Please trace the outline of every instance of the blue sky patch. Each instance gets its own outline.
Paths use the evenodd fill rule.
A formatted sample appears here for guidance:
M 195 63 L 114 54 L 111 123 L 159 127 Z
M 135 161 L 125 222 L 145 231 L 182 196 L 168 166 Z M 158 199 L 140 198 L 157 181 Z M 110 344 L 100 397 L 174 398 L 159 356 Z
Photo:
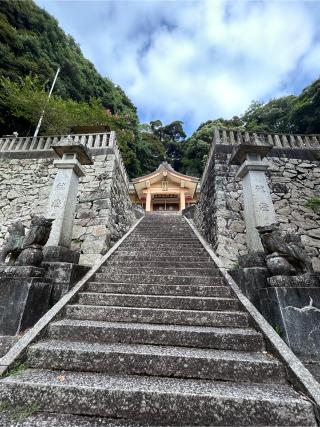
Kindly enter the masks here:
M 92 0 L 36 0 L 37 4 L 45 9 L 57 19 L 64 30 L 75 38 L 87 58 L 92 61 L 101 74 L 110 78 L 122 87 L 137 107 L 141 122 L 159 119 L 164 123 L 182 119 L 189 134 L 202 122 L 220 117 L 229 118 L 244 112 L 252 100 L 266 101 L 271 98 L 300 92 L 303 88 L 320 76 L 320 3 L 316 1 L 283 1 L 169 0 L 115 0 L 98 1 Z

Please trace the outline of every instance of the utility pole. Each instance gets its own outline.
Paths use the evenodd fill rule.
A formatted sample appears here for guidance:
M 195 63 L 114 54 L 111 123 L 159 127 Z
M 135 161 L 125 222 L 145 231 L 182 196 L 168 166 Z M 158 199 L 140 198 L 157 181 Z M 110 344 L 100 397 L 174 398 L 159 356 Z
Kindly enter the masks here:
M 39 129 L 40 129 L 43 118 L 44 117 L 45 109 L 48 103 L 53 90 L 59 73 L 61 69 L 59 66 L 58 68 L 50 90 L 47 101 L 42 112 L 37 126 L 33 137 L 37 137 L 38 133 L 39 133 Z

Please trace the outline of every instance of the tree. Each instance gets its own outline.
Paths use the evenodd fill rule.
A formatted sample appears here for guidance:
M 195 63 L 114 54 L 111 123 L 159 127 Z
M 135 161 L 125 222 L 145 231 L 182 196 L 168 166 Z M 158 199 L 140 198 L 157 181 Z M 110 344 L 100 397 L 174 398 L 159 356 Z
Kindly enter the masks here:
M 129 99 L 121 88 L 110 80 L 101 76 L 95 69 L 92 63 L 83 57 L 79 46 L 71 36 L 65 34 L 53 17 L 39 7 L 31 0 L 18 1 L 2 0 L 0 4 L 0 75 L 17 82 L 22 78 L 31 74 L 38 77 L 40 82 L 48 88 L 54 76 L 58 66 L 62 66 L 55 88 L 55 93 L 65 100 L 70 99 L 77 102 L 84 101 L 89 102 L 93 98 L 99 99 L 102 105 L 113 113 L 134 115 L 136 124 L 138 123 L 136 108 Z M 5 110 L 0 109 L 0 133 L 9 133 L 17 129 L 25 135 L 29 129 L 23 119 L 11 118 Z M 11 127 L 14 122 L 15 128 Z

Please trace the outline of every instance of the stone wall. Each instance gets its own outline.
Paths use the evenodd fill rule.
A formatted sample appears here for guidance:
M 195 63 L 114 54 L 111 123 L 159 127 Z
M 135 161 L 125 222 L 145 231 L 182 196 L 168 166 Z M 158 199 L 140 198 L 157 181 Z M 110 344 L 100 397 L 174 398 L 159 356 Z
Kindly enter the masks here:
M 114 154 L 111 149 L 93 150 L 94 165 L 90 166 L 84 166 L 87 175 L 80 179 L 77 210 L 73 233 L 72 249 L 81 251 L 80 263 L 90 265 L 97 260 L 128 230 L 135 220 L 132 206 L 124 180 Z M 56 171 L 53 165 L 54 155 L 46 153 L 28 153 L 28 158 L 10 158 L 4 152 L 0 159 L 0 245 L 1 245 L 11 222 L 19 218 L 28 226 L 31 213 L 40 214 L 45 214 L 47 208 L 48 198 Z
M 194 221 L 200 231 L 212 245 L 217 254 L 228 268 L 232 268 L 237 262 L 238 255 L 247 253 L 245 226 L 243 212 L 243 201 L 241 180 L 234 177 L 239 166 L 232 166 L 228 165 L 231 154 L 230 146 L 216 146 L 209 159 L 206 175 L 203 179 L 200 199 L 195 210 Z M 314 196 L 320 196 L 320 160 L 309 150 L 274 149 L 265 161 L 270 165 L 267 173 L 277 218 L 283 231 L 293 230 L 299 232 L 316 269 L 320 271 L 320 216 L 313 212 L 306 204 L 307 200 Z

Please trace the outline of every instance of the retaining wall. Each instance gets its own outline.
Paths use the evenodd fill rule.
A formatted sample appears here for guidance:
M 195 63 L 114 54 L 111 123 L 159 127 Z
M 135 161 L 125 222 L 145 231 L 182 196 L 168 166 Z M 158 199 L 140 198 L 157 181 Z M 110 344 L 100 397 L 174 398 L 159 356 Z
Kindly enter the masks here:
M 80 263 L 90 265 L 98 259 L 128 230 L 135 220 L 132 206 L 128 192 L 128 183 L 123 173 L 123 166 L 118 160 L 118 153 L 112 148 L 92 148 L 94 164 L 90 166 L 84 166 L 86 176 L 80 179 L 76 216 L 73 231 L 72 249 L 81 251 Z M 9 151 L 0 153 L 0 247 L 5 237 L 8 227 L 14 220 L 21 219 L 27 226 L 30 221 L 30 213 L 45 214 L 47 209 L 48 198 L 56 172 L 53 163 L 55 156 L 51 150 L 35 150 L 33 151 Z
M 242 180 L 234 177 L 239 167 L 228 165 L 231 156 L 232 146 L 224 144 L 215 144 L 211 151 L 201 185 L 200 199 L 195 209 L 194 222 L 200 231 L 210 243 L 227 268 L 233 268 L 237 263 L 238 256 L 247 253 L 247 249 L 243 208 Z M 320 271 L 320 216 L 306 205 L 308 199 L 315 196 L 320 196 L 320 163 L 317 150 L 310 148 L 303 148 L 275 147 L 265 160 L 269 167 L 267 173 L 277 218 L 283 230 L 292 230 L 300 233 L 304 244 L 313 261 L 316 270 Z

